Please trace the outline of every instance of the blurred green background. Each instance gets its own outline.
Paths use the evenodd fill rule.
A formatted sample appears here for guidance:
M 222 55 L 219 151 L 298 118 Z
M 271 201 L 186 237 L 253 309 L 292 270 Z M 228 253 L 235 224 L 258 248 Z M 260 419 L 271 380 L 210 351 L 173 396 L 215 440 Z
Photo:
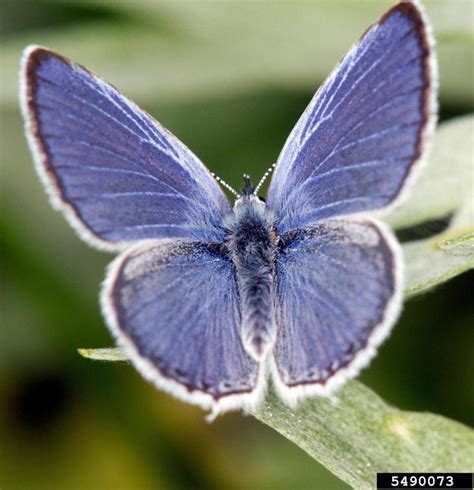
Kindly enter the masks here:
M 87 66 L 144 107 L 191 148 L 216 173 L 238 188 L 244 170 L 256 180 L 276 158 L 289 132 L 319 84 L 359 35 L 391 5 L 390 1 L 220 2 L 86 1 L 59 2 L 0 0 L 1 41 L 0 132 L 1 181 L 0 246 L 1 253 L 0 336 L 0 489 L 335 489 L 347 487 L 294 445 L 250 417 L 232 413 L 206 425 L 202 410 L 186 405 L 156 391 L 126 364 L 93 363 L 78 356 L 76 348 L 108 346 L 112 343 L 100 316 L 97 295 L 105 266 L 112 256 L 91 250 L 77 238 L 60 215 L 52 211 L 35 174 L 24 137 L 17 101 L 17 71 L 22 49 L 29 43 L 42 44 Z M 389 402 L 404 409 L 432 411 L 472 425 L 474 410 L 472 338 L 472 309 L 473 273 L 466 273 L 436 290 L 409 302 L 393 334 L 371 366 L 360 378 Z M 441 120 L 469 112 L 474 108 L 473 38 L 474 4 L 471 0 L 434 0 L 424 2 L 437 36 L 441 75 Z M 417 237 L 437 230 L 448 221 L 442 220 L 403 234 Z

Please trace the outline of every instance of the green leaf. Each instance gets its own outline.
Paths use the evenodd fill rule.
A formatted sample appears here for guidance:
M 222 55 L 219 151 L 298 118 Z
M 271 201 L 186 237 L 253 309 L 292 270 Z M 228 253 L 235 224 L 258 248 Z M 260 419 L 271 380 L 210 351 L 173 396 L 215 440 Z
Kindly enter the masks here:
M 127 357 L 120 348 L 97 348 L 93 349 L 89 348 L 79 348 L 78 353 L 82 356 L 88 359 L 99 361 L 118 362 L 129 362 Z
M 419 294 L 456 276 L 467 270 L 474 268 L 474 233 L 470 232 L 465 234 L 442 240 L 438 238 L 418 241 L 406 244 L 403 248 L 406 262 L 412 265 L 406 271 L 405 296 L 409 297 Z
M 302 403 L 298 409 L 294 410 L 281 403 L 272 392 L 267 395 L 262 407 L 251 414 L 299 446 L 333 473 L 354 488 L 374 488 L 376 472 L 468 472 L 472 470 L 471 452 L 474 445 L 474 431 L 463 425 L 435 414 L 402 411 L 388 405 L 372 391 L 357 381 L 349 381 L 337 394 L 337 399 L 313 398 Z M 119 348 L 104 349 L 80 349 L 80 353 L 93 359 L 110 360 L 115 357 L 123 361 L 124 357 Z
M 405 203 L 385 220 L 394 228 L 402 228 L 412 226 L 430 220 L 444 217 L 472 201 L 474 170 L 473 164 L 474 146 L 474 115 L 469 115 L 452 119 L 440 125 L 435 135 L 433 144 L 427 164 L 414 184 Z
M 437 242 L 436 246 L 447 253 L 456 256 L 470 256 L 474 255 L 474 232 L 469 232 L 459 236 L 445 239 Z
M 456 276 L 467 270 L 474 268 L 474 213 L 472 207 L 472 199 L 468 199 L 468 204 L 453 217 L 450 227 L 444 232 L 432 238 L 407 243 L 403 245 L 403 250 L 406 267 L 406 272 L 405 296 L 410 297 L 423 292 Z
M 295 411 L 285 406 L 273 395 L 268 395 L 261 409 L 252 414 L 258 419 L 273 428 L 303 449 L 353 488 L 375 488 L 375 472 L 472 472 L 472 449 L 474 445 L 474 432 L 466 426 L 434 414 L 401 411 L 388 405 L 372 391 L 357 381 L 351 381 L 337 393 L 338 402 L 317 398 L 308 400 Z
M 412 189 L 408 200 L 387 219 L 388 223 L 397 228 L 409 227 L 432 219 L 441 218 L 451 213 L 456 212 L 447 231 L 429 239 L 408 242 L 403 245 L 406 278 L 405 296 L 409 297 L 421 293 L 458 275 L 467 270 L 474 268 L 474 201 L 472 197 L 474 172 L 473 162 L 474 146 L 474 116 L 470 115 L 453 119 L 441 125 L 437 131 L 428 163 Z

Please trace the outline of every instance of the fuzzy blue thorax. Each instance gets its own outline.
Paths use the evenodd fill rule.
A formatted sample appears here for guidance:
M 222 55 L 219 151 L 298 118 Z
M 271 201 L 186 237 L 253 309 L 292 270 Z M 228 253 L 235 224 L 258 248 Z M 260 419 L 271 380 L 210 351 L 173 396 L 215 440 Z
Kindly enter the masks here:
M 274 317 L 274 265 L 277 249 L 273 215 L 262 200 L 252 194 L 243 195 L 235 203 L 232 217 L 228 219 L 229 236 L 227 242 L 227 246 L 235 266 L 239 292 L 242 317 L 242 338 L 244 346 L 249 354 L 258 360 L 263 359 L 274 343 L 276 332 Z

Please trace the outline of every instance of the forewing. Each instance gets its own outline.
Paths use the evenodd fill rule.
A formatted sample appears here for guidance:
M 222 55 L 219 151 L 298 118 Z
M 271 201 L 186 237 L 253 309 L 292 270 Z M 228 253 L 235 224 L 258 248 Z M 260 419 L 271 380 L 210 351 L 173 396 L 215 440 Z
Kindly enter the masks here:
M 344 220 L 334 219 L 309 229 L 292 232 L 283 238 L 286 244 L 280 253 L 276 266 L 277 294 L 277 322 L 278 334 L 274 350 L 274 382 L 282 398 L 290 404 L 305 396 L 314 394 L 327 395 L 346 380 L 356 375 L 373 357 L 378 346 L 387 335 L 398 314 L 401 301 L 401 281 L 399 248 L 390 232 L 375 222 L 367 220 Z
M 139 371 L 159 387 L 178 397 L 212 410 L 214 414 L 230 409 L 254 406 L 263 394 L 262 378 L 259 373 L 259 366 L 244 350 L 240 336 L 240 312 L 235 274 L 231 262 L 201 243 L 193 242 L 162 243 L 154 242 L 137 247 L 118 258 L 112 265 L 103 291 L 102 302 L 108 324 L 117 339 Z
M 227 199 L 207 169 L 179 140 L 115 89 L 92 74 L 84 68 L 46 49 L 33 46 L 25 51 L 21 75 L 21 99 L 27 134 L 38 172 L 56 207 L 64 211 L 71 223 L 87 241 L 101 248 L 113 250 L 123 248 L 132 241 L 151 238 L 182 238 L 198 240 L 219 240 L 223 238 L 222 218 L 230 209 Z
M 435 123 L 436 105 L 436 72 L 430 30 L 419 8 L 413 2 L 402 2 L 390 10 L 378 23 L 371 27 L 347 55 L 314 97 L 291 133 L 279 157 L 268 194 L 268 205 L 276 211 L 279 233 L 311 225 L 322 219 L 383 208 L 392 203 L 404 188 L 416 165 L 423 157 Z

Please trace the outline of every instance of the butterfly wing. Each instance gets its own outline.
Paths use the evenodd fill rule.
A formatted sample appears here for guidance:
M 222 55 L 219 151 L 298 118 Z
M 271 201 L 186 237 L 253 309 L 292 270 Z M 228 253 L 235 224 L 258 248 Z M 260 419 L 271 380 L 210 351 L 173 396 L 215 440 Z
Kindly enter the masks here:
M 277 295 L 277 338 L 274 348 L 274 383 L 281 398 L 290 404 L 307 395 L 327 395 L 346 380 L 356 375 L 373 357 L 378 346 L 388 334 L 399 312 L 401 301 L 401 274 L 397 267 L 399 263 L 399 247 L 389 231 L 379 224 L 370 220 L 331 219 L 312 228 L 291 232 L 282 238 L 285 244 L 279 255 L 276 267 Z
M 235 274 L 231 262 L 199 242 L 178 241 L 174 243 L 149 242 L 134 248 L 118 257 L 109 270 L 102 296 L 102 305 L 110 329 L 139 371 L 159 388 L 187 401 L 213 410 L 214 415 L 229 409 L 254 406 L 263 396 L 263 381 L 258 365 L 245 351 L 240 336 L 241 316 Z
M 425 153 L 426 143 L 434 128 L 436 107 L 436 72 L 430 30 L 419 8 L 412 2 L 404 1 L 391 9 L 378 23 L 371 27 L 347 55 L 314 97 L 291 133 L 279 157 L 269 189 L 268 204 L 276 213 L 280 233 L 310 225 L 322 219 L 383 208 L 395 200 Z
M 175 137 L 111 86 L 101 80 L 82 67 L 44 48 L 33 46 L 25 51 L 21 75 L 21 99 L 27 134 L 38 172 L 49 192 L 54 206 L 65 213 L 70 222 L 88 242 L 100 248 L 114 250 L 123 248 L 132 241 L 151 238 L 181 238 L 212 241 L 221 240 L 224 235 L 221 225 L 223 215 L 231 209 L 226 197 L 204 165 Z

